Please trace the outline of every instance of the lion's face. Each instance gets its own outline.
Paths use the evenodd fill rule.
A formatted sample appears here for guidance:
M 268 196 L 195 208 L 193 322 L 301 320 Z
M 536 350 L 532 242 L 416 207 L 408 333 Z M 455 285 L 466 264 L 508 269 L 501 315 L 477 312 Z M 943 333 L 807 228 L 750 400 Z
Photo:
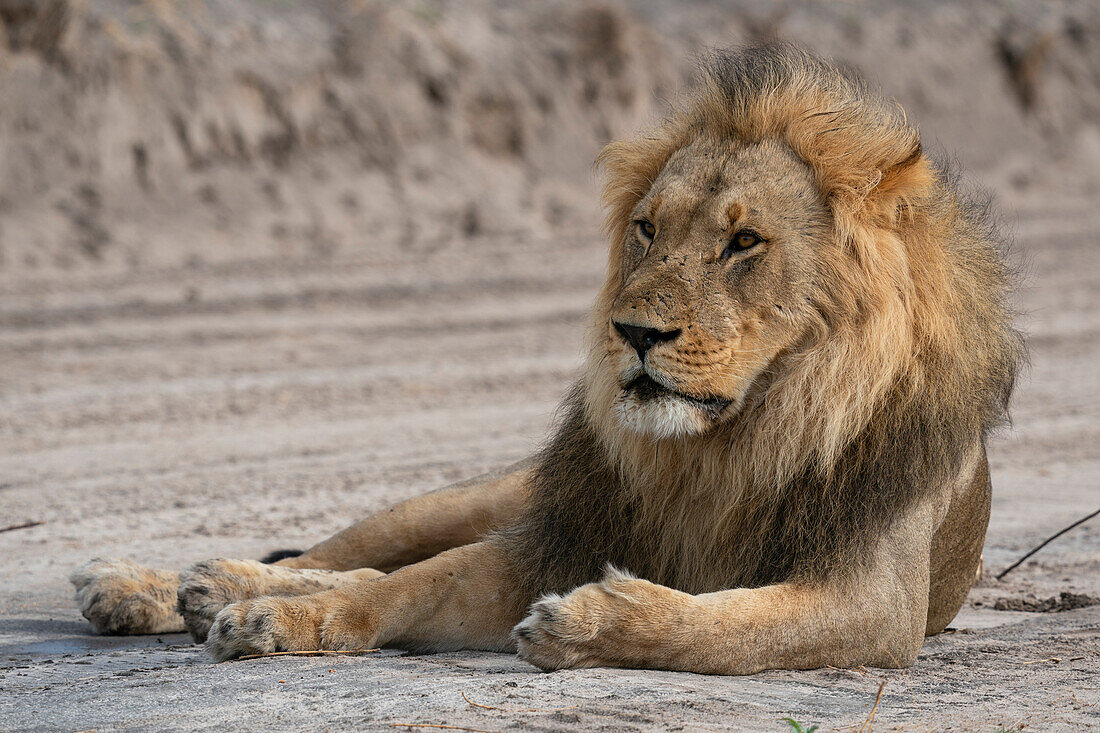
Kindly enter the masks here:
M 779 356 L 794 349 L 810 332 L 821 280 L 837 255 L 830 212 L 814 181 L 813 170 L 782 143 L 773 140 L 747 145 L 701 139 L 675 152 L 633 210 L 622 250 L 622 281 L 609 283 L 603 302 L 610 305 L 603 328 L 606 357 L 598 359 L 609 388 L 613 377 L 618 392 L 609 405 L 616 419 L 626 428 L 657 438 L 700 434 L 734 417 Z

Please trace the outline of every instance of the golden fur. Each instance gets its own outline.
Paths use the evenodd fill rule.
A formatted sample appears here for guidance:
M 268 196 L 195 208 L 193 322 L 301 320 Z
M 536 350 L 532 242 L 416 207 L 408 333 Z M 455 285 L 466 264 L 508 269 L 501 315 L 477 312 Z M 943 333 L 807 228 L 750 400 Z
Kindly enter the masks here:
M 948 175 L 923 154 L 918 135 L 898 106 L 879 97 L 855 76 L 788 45 L 767 45 L 708 57 L 701 89 L 655 130 L 602 151 L 610 254 L 606 280 L 592 312 L 585 375 L 565 402 L 563 423 L 539 456 L 510 470 L 407 502 L 367 519 L 297 557 L 281 560 L 279 573 L 232 561 L 208 562 L 184 574 L 178 612 L 218 659 L 280 649 L 390 644 L 421 649 L 514 649 L 538 667 L 621 665 L 727 673 L 826 665 L 904 666 L 914 660 L 924 635 L 940 631 L 956 613 L 974 577 L 989 512 L 986 434 L 1004 419 L 1022 347 L 1006 302 L 1009 275 L 983 210 L 962 200 Z M 100 567 L 79 577 L 79 596 L 96 625 L 133 592 Z M 395 569 L 393 573 L 316 578 L 294 569 Z M 319 581 L 334 588 L 309 594 Z

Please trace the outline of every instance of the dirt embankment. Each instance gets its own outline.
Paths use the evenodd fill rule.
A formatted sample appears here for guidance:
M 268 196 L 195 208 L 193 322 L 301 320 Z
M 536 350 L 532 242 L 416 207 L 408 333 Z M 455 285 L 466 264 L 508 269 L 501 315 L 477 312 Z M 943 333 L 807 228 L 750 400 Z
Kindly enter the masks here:
M 812 3 L 543 3 L 518 6 L 484 0 L 458 4 L 431 1 L 279 3 L 37 0 L 0 0 L 0 277 L 22 277 L 56 269 L 107 271 L 269 256 L 329 257 L 367 247 L 431 248 L 433 242 L 482 234 L 572 230 L 597 221 L 590 164 L 601 144 L 653 120 L 692 74 L 694 56 L 703 48 L 777 37 L 799 42 L 861 68 L 901 101 L 927 133 L 929 147 L 959 153 L 964 163 L 1007 189 L 1098 186 L 1091 173 L 1100 163 L 1100 9 L 1088 1 L 1029 5 L 871 2 L 833 7 Z

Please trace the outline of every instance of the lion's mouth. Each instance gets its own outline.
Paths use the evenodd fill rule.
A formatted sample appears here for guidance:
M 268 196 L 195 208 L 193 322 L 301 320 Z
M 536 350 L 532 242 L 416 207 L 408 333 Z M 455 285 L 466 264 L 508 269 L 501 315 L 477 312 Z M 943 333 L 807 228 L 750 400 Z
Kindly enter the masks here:
M 656 399 L 663 397 L 672 397 L 683 400 L 715 416 L 731 404 L 733 400 L 714 397 L 700 398 L 684 394 L 671 389 L 659 383 L 647 374 L 643 372 L 631 380 L 623 386 L 624 392 L 632 393 L 639 399 L 644 401 Z

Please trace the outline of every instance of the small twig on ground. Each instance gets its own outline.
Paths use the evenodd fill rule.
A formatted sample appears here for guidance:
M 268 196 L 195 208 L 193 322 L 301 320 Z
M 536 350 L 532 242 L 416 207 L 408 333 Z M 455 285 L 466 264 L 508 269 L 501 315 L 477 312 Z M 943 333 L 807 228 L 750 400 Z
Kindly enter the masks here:
M 286 651 L 245 655 L 231 661 L 241 661 L 268 657 L 289 656 L 301 656 L 305 657 L 322 656 L 351 656 L 371 653 L 380 651 L 379 647 L 370 649 L 342 650 L 320 650 Z
M 1024 555 L 1011 565 L 996 576 L 996 580 L 1000 580 L 1017 567 L 1052 541 L 1069 531 L 1095 517 L 1100 515 L 1100 509 L 1097 510 L 1067 526 L 1048 538 Z
M 508 712 L 552 713 L 579 708 L 579 706 L 571 706 L 552 709 L 520 708 L 499 707 L 482 704 L 471 700 L 464 691 L 460 691 L 461 695 L 466 702 L 472 706 L 484 709 Z
M 830 665 L 825 665 L 826 668 L 832 671 L 847 673 L 861 678 L 867 674 L 867 669 L 862 665 L 855 668 L 841 668 Z
M 394 722 L 387 724 L 391 727 L 422 728 L 445 729 L 464 731 L 471 731 L 477 733 L 497 733 L 494 731 L 490 731 L 483 729 L 468 727 L 441 724 L 419 723 L 412 723 Z
M 45 521 L 32 521 L 23 523 L 11 525 L 0 528 L 0 533 L 34 527 L 45 524 Z
M 872 729 L 875 718 L 883 693 L 886 684 L 886 680 L 882 680 L 879 686 L 874 704 L 867 718 L 856 733 L 869 733 Z
M 1057 657 L 1052 657 L 1048 658 L 1027 661 L 1021 662 L 1021 665 L 1028 665 L 1035 664 L 1039 663 L 1052 662 L 1056 664 L 1062 662 L 1062 659 Z

